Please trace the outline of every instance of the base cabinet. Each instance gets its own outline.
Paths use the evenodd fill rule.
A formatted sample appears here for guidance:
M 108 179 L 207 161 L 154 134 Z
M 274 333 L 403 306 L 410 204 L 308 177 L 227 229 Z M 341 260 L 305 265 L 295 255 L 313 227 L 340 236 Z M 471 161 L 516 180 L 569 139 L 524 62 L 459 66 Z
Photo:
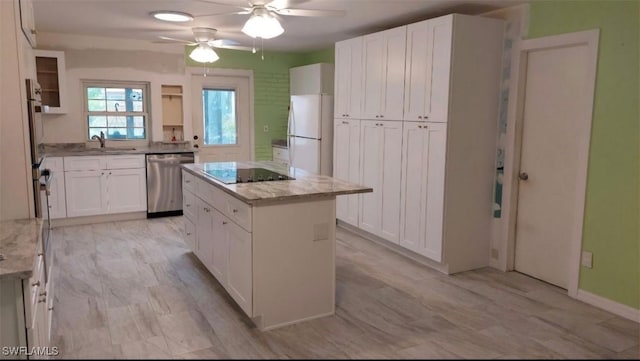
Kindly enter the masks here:
M 334 122 L 334 146 L 333 177 L 339 179 L 360 184 L 360 170 L 359 166 L 360 150 L 360 120 L 354 119 L 340 119 L 336 118 Z M 359 204 L 360 195 L 356 194 L 355 195 L 341 196 L 336 199 L 336 217 L 340 220 L 355 226 L 358 224 Z
M 66 196 L 63 159 L 62 157 L 48 157 L 44 159 L 44 168 L 52 170 L 53 178 L 50 185 L 49 206 L 49 216 L 53 219 L 63 218 L 67 217 L 66 204 Z
M 317 198 L 307 202 L 298 200 L 290 203 L 268 203 L 264 205 L 248 205 L 192 173 L 183 171 L 183 191 L 186 199 L 195 198 L 195 211 L 184 212 L 185 224 L 185 241 L 203 264 L 216 278 L 245 314 L 249 316 L 260 330 L 266 330 L 310 319 L 333 314 L 335 309 L 335 197 Z
M 146 189 L 146 175 L 144 155 L 120 155 L 116 156 L 84 156 L 64 157 L 64 179 L 66 202 L 66 217 L 90 216 L 95 215 L 143 211 L 147 210 Z

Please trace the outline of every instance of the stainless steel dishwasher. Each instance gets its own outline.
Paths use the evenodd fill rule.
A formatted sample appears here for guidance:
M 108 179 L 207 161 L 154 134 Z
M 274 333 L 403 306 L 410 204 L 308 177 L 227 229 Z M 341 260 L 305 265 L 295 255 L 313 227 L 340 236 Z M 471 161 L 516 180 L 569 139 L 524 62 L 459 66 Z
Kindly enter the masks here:
M 147 201 L 148 205 L 147 216 L 149 218 L 177 215 L 182 215 L 182 176 L 180 164 L 189 163 L 194 163 L 194 152 L 186 152 L 188 153 L 152 154 L 146 154 L 147 178 Z

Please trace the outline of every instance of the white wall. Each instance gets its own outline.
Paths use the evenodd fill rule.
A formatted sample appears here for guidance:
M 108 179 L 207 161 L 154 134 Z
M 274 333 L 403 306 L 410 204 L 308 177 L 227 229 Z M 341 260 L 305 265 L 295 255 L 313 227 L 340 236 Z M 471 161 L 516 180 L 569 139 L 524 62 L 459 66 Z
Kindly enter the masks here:
M 28 127 L 26 91 L 25 78 L 35 78 L 35 60 L 32 49 L 21 31 L 19 17 L 18 0 L 12 1 L 0 1 L 0 70 L 0 220 L 20 219 L 33 217 L 34 213 L 32 186 L 31 180 L 29 132 Z
M 138 81 L 150 83 L 150 135 L 147 140 L 162 141 L 162 109 L 161 84 L 182 85 L 185 92 L 183 99 L 183 107 L 185 111 L 185 136 L 191 135 L 190 111 L 185 105 L 190 103 L 188 91 L 189 78 L 185 75 L 184 46 L 177 44 L 154 44 L 150 42 L 65 34 L 41 33 L 38 40 L 38 49 L 61 50 L 65 52 L 67 93 L 68 102 L 67 107 L 68 113 L 59 115 L 50 114 L 44 115 L 44 143 L 75 143 L 87 141 L 87 127 L 83 112 L 83 101 L 82 80 L 105 80 Z M 123 143 L 114 141 L 110 146 L 117 146 Z

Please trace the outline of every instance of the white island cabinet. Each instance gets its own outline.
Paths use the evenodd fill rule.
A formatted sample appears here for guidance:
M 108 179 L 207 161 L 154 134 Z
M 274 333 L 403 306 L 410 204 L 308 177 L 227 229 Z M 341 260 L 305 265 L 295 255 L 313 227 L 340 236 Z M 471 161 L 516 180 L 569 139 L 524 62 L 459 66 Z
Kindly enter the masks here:
M 284 167 L 274 162 L 223 163 L 243 168 L 265 168 L 296 178 L 292 180 L 236 184 L 223 184 L 203 173 L 205 164 L 183 164 L 183 182 L 185 229 L 185 241 L 204 265 L 216 278 L 242 310 L 250 317 L 261 331 L 333 314 L 335 309 L 335 203 L 337 195 L 371 192 L 371 188 L 323 176 L 313 175 L 297 169 Z

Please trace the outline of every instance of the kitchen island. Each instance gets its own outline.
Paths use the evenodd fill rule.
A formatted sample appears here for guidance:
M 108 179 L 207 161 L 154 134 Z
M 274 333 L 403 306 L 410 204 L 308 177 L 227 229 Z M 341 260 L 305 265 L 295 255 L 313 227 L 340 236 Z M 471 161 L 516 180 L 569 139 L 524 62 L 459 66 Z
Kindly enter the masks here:
M 296 168 L 288 168 L 273 162 L 222 162 L 218 163 L 196 163 L 183 165 L 183 206 L 185 221 L 185 240 L 195 254 L 261 331 L 333 314 L 335 310 L 335 196 L 358 193 L 373 192 L 371 188 L 325 176 L 314 175 Z

